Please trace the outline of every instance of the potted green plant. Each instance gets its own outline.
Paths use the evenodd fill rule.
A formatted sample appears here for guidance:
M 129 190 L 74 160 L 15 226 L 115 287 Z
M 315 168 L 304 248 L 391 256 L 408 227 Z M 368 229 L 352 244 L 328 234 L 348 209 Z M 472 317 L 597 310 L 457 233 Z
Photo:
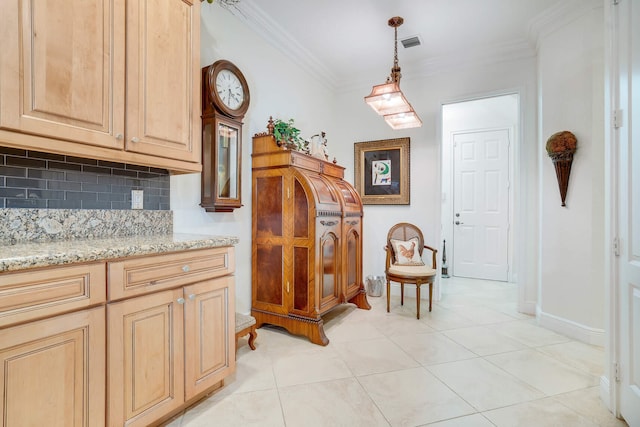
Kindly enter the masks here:
M 305 152 L 308 151 L 308 141 L 305 141 L 300 135 L 300 130 L 294 126 L 294 120 L 290 118 L 287 122 L 280 119 L 275 119 L 273 122 L 273 133 L 278 145 L 283 145 L 287 148 Z

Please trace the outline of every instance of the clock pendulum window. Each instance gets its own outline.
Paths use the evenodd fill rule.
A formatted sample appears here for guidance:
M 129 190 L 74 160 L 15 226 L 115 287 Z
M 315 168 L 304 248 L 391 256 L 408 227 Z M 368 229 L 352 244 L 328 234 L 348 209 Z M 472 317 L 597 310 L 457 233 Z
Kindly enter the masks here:
M 202 164 L 201 205 L 207 212 L 230 212 L 242 206 L 241 193 L 242 121 L 249 106 L 249 90 L 246 79 L 237 66 L 227 60 L 219 60 L 202 69 L 202 133 Z

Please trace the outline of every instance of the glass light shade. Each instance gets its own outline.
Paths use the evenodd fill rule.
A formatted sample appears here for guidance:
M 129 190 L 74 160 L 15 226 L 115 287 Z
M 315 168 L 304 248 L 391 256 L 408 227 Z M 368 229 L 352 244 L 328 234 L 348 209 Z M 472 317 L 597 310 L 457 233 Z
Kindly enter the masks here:
M 400 90 L 398 83 L 394 82 L 373 86 L 371 94 L 365 97 L 365 102 L 372 107 L 373 110 L 380 115 L 385 115 L 394 114 L 406 111 L 412 110 L 411 106 Z
M 418 127 L 422 126 L 422 122 L 413 109 L 409 104 L 410 111 L 403 112 L 394 114 L 385 115 L 384 118 L 387 123 L 391 128 L 395 130 L 400 129 L 405 129 Z

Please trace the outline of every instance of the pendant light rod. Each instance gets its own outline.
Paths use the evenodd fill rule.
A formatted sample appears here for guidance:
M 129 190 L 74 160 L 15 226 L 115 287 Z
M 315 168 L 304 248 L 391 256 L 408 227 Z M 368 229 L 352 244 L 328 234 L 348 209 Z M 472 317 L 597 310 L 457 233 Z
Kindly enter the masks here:
M 391 70 L 391 74 L 389 79 L 391 82 L 398 83 L 400 82 L 401 74 L 401 69 L 399 65 L 398 59 L 397 42 L 397 28 L 402 25 L 404 21 L 402 17 L 397 16 L 389 19 L 388 25 L 394 28 L 395 37 L 394 38 L 394 59 L 393 66 Z

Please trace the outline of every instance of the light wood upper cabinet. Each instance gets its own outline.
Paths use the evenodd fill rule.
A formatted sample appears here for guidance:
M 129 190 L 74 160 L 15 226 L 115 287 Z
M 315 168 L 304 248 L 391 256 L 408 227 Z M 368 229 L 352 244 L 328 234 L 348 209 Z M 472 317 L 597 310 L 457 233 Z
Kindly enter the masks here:
M 124 17 L 123 0 L 102 1 L 88 0 L 41 0 L 37 1 L 16 0 L 4 2 L 0 27 L 2 53 L 0 67 L 0 127 L 33 134 L 113 148 L 122 148 L 122 141 L 116 138 L 116 132 L 124 132 Z
M 200 92 L 193 89 L 200 86 L 199 41 L 199 13 L 200 1 L 191 2 L 179 0 L 142 0 L 127 2 L 127 93 L 126 150 L 195 162 L 200 161 Z
M 201 171 L 199 31 L 200 1 L 166 0 L 141 0 L 137 1 L 113 0 L 13 0 L 3 3 L 0 23 L 0 145 L 158 167 L 179 171 Z

